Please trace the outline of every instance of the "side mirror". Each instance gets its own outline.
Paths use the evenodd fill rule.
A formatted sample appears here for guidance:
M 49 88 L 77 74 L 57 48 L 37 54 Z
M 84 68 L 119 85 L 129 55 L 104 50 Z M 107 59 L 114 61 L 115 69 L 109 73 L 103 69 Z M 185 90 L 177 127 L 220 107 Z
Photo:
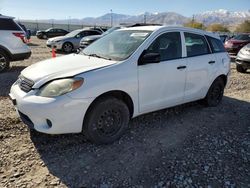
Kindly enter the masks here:
M 140 57 L 138 61 L 138 65 L 141 65 L 155 63 L 159 63 L 160 61 L 160 54 L 158 53 L 147 53 L 145 50 Z

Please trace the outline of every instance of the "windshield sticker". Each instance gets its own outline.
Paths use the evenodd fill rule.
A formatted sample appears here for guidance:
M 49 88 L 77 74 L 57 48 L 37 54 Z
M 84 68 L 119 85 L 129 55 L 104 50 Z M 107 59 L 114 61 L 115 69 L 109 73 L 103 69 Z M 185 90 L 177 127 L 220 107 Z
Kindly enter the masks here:
M 147 33 L 133 33 L 129 36 L 134 37 L 145 37 L 149 34 Z

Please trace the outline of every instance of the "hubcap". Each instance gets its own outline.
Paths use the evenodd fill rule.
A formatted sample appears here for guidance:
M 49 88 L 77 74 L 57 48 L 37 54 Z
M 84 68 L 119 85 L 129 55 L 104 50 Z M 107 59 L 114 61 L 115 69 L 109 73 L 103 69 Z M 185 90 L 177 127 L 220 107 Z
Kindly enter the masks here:
M 121 114 L 117 111 L 119 110 L 113 109 L 108 109 L 102 113 L 97 121 L 96 128 L 98 132 L 101 136 L 112 136 L 114 135 L 120 130 L 122 121 L 121 120 Z
M 6 68 L 6 63 L 7 65 L 6 58 L 4 56 L 0 55 L 0 69 L 1 71 Z
M 64 47 L 64 51 L 67 52 L 71 52 L 72 50 L 72 46 L 69 44 L 65 44 Z

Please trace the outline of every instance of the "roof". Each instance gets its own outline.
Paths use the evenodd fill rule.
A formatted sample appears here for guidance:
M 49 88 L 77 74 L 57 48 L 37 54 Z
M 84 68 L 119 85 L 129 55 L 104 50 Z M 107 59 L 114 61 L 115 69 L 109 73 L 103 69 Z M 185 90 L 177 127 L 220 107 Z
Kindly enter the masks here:
M 5 16 L 1 14 L 0 13 L 0 18 L 5 19 L 14 19 L 14 17 L 6 16 Z
M 138 27 L 134 27 L 124 28 L 121 30 L 136 30 L 153 31 L 151 32 L 159 30 L 159 32 L 163 31 L 167 31 L 176 30 L 187 32 L 193 32 L 198 34 L 207 35 L 215 38 L 219 38 L 219 36 L 214 34 L 214 33 L 209 32 L 202 30 L 191 28 L 184 27 L 178 26 L 140 26 Z

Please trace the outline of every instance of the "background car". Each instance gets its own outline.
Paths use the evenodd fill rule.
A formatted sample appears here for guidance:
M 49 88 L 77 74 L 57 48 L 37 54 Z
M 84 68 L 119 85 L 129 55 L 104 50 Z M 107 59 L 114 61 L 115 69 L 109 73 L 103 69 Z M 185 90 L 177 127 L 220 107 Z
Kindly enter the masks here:
M 54 37 L 59 36 L 63 36 L 69 33 L 68 31 L 62 29 L 56 28 L 50 28 L 44 31 L 40 30 L 42 31 L 37 31 L 36 34 L 37 38 L 41 39 L 45 39 Z
M 18 21 L 18 25 L 25 31 L 25 36 L 28 41 L 31 37 L 31 31 L 30 30 L 26 28 L 26 26 L 22 24 L 19 22 Z
M 80 41 L 80 48 L 83 49 L 85 48 L 92 43 L 98 39 L 112 32 L 113 31 L 114 31 L 121 28 L 122 27 L 117 26 L 119 27 L 113 27 L 109 29 L 105 32 L 100 35 L 89 36 L 83 37 Z
M 10 61 L 14 61 L 23 60 L 29 58 L 31 54 L 31 52 L 30 48 L 26 45 L 25 36 L 25 31 L 15 22 L 13 17 L 4 16 L 0 14 L 0 72 L 2 72 L 8 69 Z
M 247 34 L 240 34 L 225 42 L 224 47 L 225 45 L 226 50 L 230 53 L 235 53 L 237 54 L 242 47 L 249 43 L 250 43 L 250 33 L 245 33 Z
M 250 69 L 250 43 L 248 44 L 241 49 L 238 53 L 235 61 L 236 63 L 236 70 L 239 72 L 244 73 L 248 70 L 246 69 Z
M 100 35 L 101 33 L 100 31 L 91 29 L 79 29 L 71 32 L 64 36 L 57 37 L 49 39 L 47 42 L 47 46 L 51 48 L 55 48 L 57 50 L 61 50 L 64 52 L 69 53 L 79 48 L 80 41 L 83 37 L 93 35 Z

